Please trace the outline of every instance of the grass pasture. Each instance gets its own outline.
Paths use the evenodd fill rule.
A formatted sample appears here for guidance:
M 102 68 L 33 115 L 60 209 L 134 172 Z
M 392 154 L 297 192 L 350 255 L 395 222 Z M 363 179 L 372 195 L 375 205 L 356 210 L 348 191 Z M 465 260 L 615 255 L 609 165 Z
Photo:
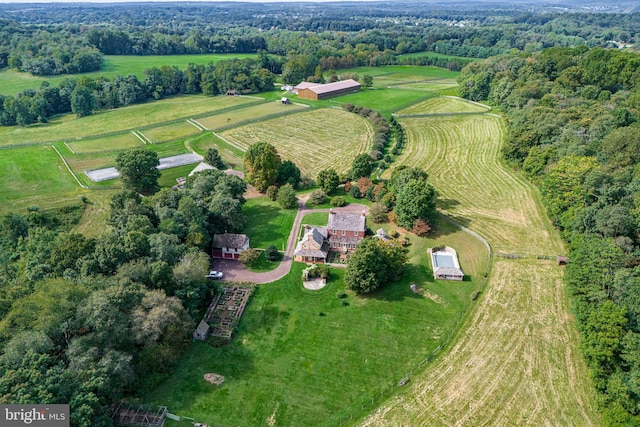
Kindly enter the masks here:
M 326 287 L 318 291 L 310 291 L 303 288 L 300 275 L 304 264 L 294 263 L 291 273 L 281 280 L 259 287 L 245 311 L 238 333 L 229 346 L 215 348 L 197 342 L 185 353 L 175 373 L 157 389 L 141 400 L 150 403 L 167 405 L 173 413 L 187 414 L 200 422 L 219 425 L 260 425 L 337 426 L 357 415 L 363 406 L 370 408 L 372 403 L 396 389 L 398 381 L 433 349 L 453 326 L 477 285 L 475 281 L 452 283 L 433 282 L 430 269 L 412 268 L 406 277 L 367 297 L 356 297 L 348 290 L 347 307 L 335 293 L 344 291 L 343 270 L 334 269 Z M 466 248 L 461 261 L 473 277 L 477 278 L 486 266 L 486 251 L 480 242 L 450 226 L 442 225 L 441 233 L 431 240 L 414 238 L 410 247 L 412 256 L 426 256 L 423 249 L 434 244 L 454 241 L 456 246 Z M 204 381 L 203 376 L 207 371 L 225 375 L 225 384 L 215 388 Z M 418 283 L 424 292 L 416 295 L 409 288 L 409 283 Z M 473 264 L 469 259 L 484 259 L 485 263 Z
M 179 122 L 157 127 L 150 128 L 140 132 L 149 140 L 154 143 L 159 143 L 178 139 L 199 134 L 201 132 L 199 128 L 189 123 L 185 120 Z
M 206 65 L 210 62 L 217 62 L 221 60 L 252 58 L 257 56 L 253 54 L 204 54 L 200 55 L 178 55 L 156 56 L 145 56 L 107 55 L 103 56 L 102 67 L 100 71 L 80 74 L 51 76 L 34 76 L 29 73 L 19 72 L 13 69 L 0 70 L 0 94 L 7 95 L 12 95 L 29 88 L 38 89 L 42 82 L 47 81 L 54 86 L 59 85 L 64 79 L 69 78 L 79 79 L 83 77 L 95 78 L 100 76 L 111 77 L 118 75 L 126 76 L 132 74 L 136 75 L 140 79 L 144 79 L 144 70 L 153 67 L 160 67 L 164 65 L 176 66 L 183 71 L 189 63 L 202 64 Z
M 285 114 L 291 112 L 306 110 L 308 108 L 292 104 L 284 105 L 279 102 L 267 102 L 261 104 L 248 106 L 244 108 L 225 114 L 217 114 L 210 116 L 197 119 L 197 122 L 207 129 L 216 130 L 220 128 L 232 126 L 248 121 L 256 120 L 266 116 L 281 114 Z
M 8 149 L 0 151 L 0 193 L 0 212 L 12 211 L 17 212 L 23 211 L 27 206 L 37 206 L 43 209 L 54 207 L 59 207 L 68 203 L 68 199 L 78 197 L 83 192 L 69 173 L 58 155 L 51 146 L 36 146 L 17 149 Z
M 305 176 L 314 178 L 320 170 L 332 167 L 339 173 L 347 171 L 356 155 L 370 150 L 373 134 L 372 123 L 355 114 L 336 109 L 319 109 L 276 118 L 231 129 L 220 133 L 223 138 L 245 150 L 252 144 L 258 142 L 268 142 L 275 146 L 282 158 L 293 161 Z
M 99 138 L 83 140 L 83 141 L 68 142 L 67 145 L 75 154 L 83 154 L 106 151 L 116 151 L 144 145 L 140 139 L 131 132 L 126 132 Z
M 490 107 L 468 101 L 461 98 L 442 97 L 428 99 L 398 111 L 398 115 L 423 114 L 478 113 L 490 111 Z
M 383 88 L 377 89 L 370 89 L 334 98 L 330 101 L 341 104 L 350 103 L 355 105 L 367 107 L 385 113 L 390 113 L 425 99 L 436 95 L 427 92 L 407 91 Z
M 70 114 L 54 118 L 49 123 L 33 125 L 25 128 L 15 127 L 0 127 L 0 145 L 5 146 L 20 144 L 78 140 L 107 133 L 129 130 L 156 124 L 160 124 L 177 119 L 190 117 L 230 108 L 234 108 L 257 101 L 251 98 L 224 96 L 211 97 L 199 95 L 168 98 L 158 101 L 138 104 L 123 108 L 97 112 L 96 114 L 78 119 Z
M 398 74 L 397 75 L 407 76 L 403 79 L 415 80 L 417 75 L 421 79 L 450 78 L 456 79 L 460 74 L 460 72 L 447 70 L 447 69 L 430 66 L 414 66 L 392 65 L 391 66 L 373 67 L 357 67 L 346 69 L 338 70 L 336 74 L 340 75 L 346 73 L 368 74 L 374 77 L 374 83 L 376 77 Z

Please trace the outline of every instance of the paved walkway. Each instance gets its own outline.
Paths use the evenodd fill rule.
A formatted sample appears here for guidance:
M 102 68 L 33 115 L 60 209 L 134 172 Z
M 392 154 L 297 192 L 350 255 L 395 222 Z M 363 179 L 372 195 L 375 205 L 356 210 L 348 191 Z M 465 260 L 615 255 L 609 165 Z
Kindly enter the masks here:
M 226 281 L 247 281 L 259 284 L 269 283 L 277 280 L 285 276 L 290 270 L 293 261 L 292 257 L 297 241 L 297 236 L 303 217 L 307 214 L 313 212 L 328 212 L 330 209 L 311 209 L 306 207 L 306 202 L 307 198 L 298 198 L 298 210 L 288 240 L 284 256 L 279 266 L 273 270 L 268 272 L 250 272 L 240 261 L 230 260 L 214 259 L 212 262 L 212 269 L 224 272 Z M 368 207 L 360 204 L 351 204 L 340 208 L 333 208 L 334 210 L 347 213 L 360 213 L 364 211 L 368 214 Z

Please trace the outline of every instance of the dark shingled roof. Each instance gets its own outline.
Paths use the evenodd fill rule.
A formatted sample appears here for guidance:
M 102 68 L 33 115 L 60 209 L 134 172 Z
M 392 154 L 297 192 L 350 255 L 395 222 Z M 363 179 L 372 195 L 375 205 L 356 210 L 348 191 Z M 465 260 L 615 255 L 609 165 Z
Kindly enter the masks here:
M 246 235 L 242 234 L 224 233 L 226 234 L 218 234 L 214 235 L 213 240 L 213 248 L 229 248 L 242 249 L 248 241 L 248 237 Z
M 343 213 L 331 210 L 329 216 L 327 229 L 334 230 L 332 229 L 339 230 L 354 231 L 365 232 L 365 215 L 363 214 Z

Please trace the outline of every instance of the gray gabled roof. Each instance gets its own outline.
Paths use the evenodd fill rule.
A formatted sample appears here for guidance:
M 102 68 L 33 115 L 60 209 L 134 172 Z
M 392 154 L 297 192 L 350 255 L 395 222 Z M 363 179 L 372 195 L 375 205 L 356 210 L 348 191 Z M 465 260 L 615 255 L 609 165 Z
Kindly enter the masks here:
M 242 249 L 248 242 L 248 238 L 246 235 L 242 234 L 224 233 L 226 234 L 217 234 L 213 236 L 213 248 L 229 248 Z
M 434 273 L 437 276 L 452 276 L 463 277 L 464 275 L 463 271 L 460 269 L 453 267 L 438 267 Z
M 337 211 L 331 210 L 329 216 L 327 228 L 329 229 L 364 232 L 366 227 L 365 222 L 365 214 L 342 213 Z

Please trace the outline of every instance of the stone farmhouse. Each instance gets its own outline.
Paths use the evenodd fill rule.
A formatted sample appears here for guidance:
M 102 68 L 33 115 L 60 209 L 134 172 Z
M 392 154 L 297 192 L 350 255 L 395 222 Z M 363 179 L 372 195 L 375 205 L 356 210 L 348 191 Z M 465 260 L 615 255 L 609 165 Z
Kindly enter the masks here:
M 366 219 L 364 211 L 360 214 L 348 213 L 344 213 L 330 209 L 329 214 L 328 223 L 326 227 L 312 227 L 306 226 L 304 235 L 298 244 L 293 254 L 295 261 L 303 262 L 320 263 L 326 262 L 328 255 L 330 251 L 339 252 L 343 254 L 355 251 L 365 235 L 366 227 Z
M 249 237 L 243 234 L 223 233 L 225 234 L 217 234 L 213 236 L 212 247 L 212 254 L 213 258 L 238 259 L 241 253 L 249 248 Z
M 360 91 L 361 87 L 360 83 L 352 79 L 326 84 L 322 84 L 306 82 L 302 82 L 294 88 L 295 93 L 297 93 L 300 98 L 316 100 L 320 100 L 342 95 Z

